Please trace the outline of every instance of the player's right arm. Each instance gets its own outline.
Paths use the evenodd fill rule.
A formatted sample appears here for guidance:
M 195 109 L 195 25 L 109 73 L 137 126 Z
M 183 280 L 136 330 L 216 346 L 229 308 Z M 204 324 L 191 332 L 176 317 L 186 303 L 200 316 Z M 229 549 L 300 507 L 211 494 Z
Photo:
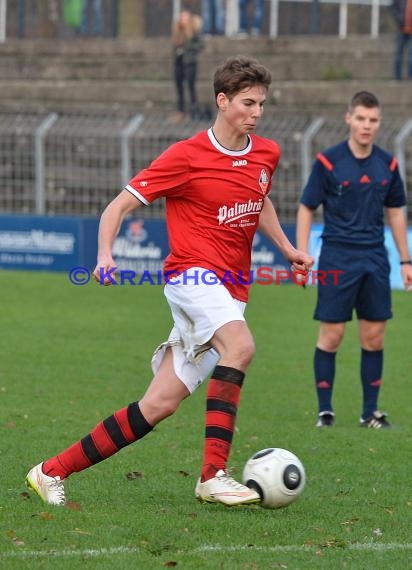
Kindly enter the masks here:
M 297 214 L 296 241 L 297 245 L 297 249 L 308 253 L 310 233 L 312 224 L 313 216 L 313 210 L 301 203 L 299 206 Z
M 313 217 L 313 210 L 301 203 L 299 206 L 297 214 L 296 235 L 296 245 L 297 249 L 306 253 L 309 253 L 309 241 L 311 228 Z M 304 282 L 304 275 L 297 275 L 296 277 L 298 282 Z
M 98 236 L 98 245 L 97 264 L 93 274 L 95 280 L 100 283 L 102 271 L 105 273 L 116 266 L 112 256 L 112 247 L 121 225 L 126 216 L 135 209 L 143 205 L 138 199 L 127 190 L 124 190 L 119 194 L 110 202 L 103 212 L 100 220 Z M 104 285 L 111 285 L 110 279 L 104 278 Z
M 302 251 L 308 253 L 311 228 L 313 220 L 313 213 L 324 200 L 325 194 L 329 184 L 328 178 L 325 171 L 333 168 L 331 164 L 329 169 L 325 167 L 325 163 L 330 164 L 326 157 L 323 161 L 318 157 L 324 155 L 318 155 L 317 159 L 315 160 L 308 180 L 301 197 L 297 214 L 296 231 L 296 238 L 297 248 Z

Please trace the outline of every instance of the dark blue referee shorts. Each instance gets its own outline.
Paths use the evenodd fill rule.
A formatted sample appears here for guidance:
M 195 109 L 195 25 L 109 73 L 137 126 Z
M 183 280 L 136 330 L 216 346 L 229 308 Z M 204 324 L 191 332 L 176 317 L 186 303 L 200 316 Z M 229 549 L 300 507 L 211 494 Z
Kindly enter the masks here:
M 323 285 L 322 279 L 318 279 L 318 299 L 314 315 L 314 319 L 326 322 L 346 322 L 352 320 L 353 309 L 356 310 L 357 318 L 372 321 L 384 321 L 392 318 L 390 279 L 389 281 L 390 268 L 387 254 L 384 246 L 373 247 L 353 245 L 323 244 L 319 261 L 319 277 L 323 276 L 322 271 L 326 273 Z M 338 274 L 327 273 L 334 270 L 342 272 Z

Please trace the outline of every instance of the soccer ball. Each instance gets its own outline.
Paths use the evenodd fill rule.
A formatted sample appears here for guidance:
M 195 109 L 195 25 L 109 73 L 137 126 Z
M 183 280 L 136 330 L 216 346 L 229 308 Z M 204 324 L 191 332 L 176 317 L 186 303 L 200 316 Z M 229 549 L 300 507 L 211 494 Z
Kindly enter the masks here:
M 268 448 L 257 452 L 249 459 L 245 465 L 243 473 L 243 483 L 247 486 L 256 490 L 262 499 L 262 506 L 269 508 L 277 508 L 284 507 L 296 500 L 303 490 L 306 479 L 304 467 L 296 455 L 287 450 L 279 448 Z

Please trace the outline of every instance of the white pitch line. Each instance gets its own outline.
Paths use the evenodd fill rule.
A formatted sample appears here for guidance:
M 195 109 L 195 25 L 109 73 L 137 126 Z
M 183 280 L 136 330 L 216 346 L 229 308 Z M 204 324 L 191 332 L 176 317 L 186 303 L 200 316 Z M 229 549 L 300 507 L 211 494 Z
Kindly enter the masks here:
M 243 545 L 230 547 L 215 545 L 208 545 L 199 547 L 191 552 L 216 552 L 218 553 L 244 551 L 253 551 L 273 553 L 276 552 L 305 552 L 316 551 L 323 548 L 326 550 L 329 549 L 354 550 L 388 551 L 391 550 L 412 550 L 412 543 L 408 543 L 404 544 L 400 543 L 369 543 L 359 543 L 347 544 L 324 547 L 320 544 L 316 545 L 279 545 L 271 547 L 248 546 Z
M 297 545 L 257 546 L 240 545 L 236 546 L 206 545 L 180 553 L 189 555 L 200 553 L 215 553 L 220 554 L 237 552 L 241 551 L 248 552 L 278 553 L 299 552 L 315 552 L 321 548 L 339 550 L 343 551 L 347 550 L 376 551 L 381 552 L 399 550 L 412 550 L 412 543 L 384 543 L 373 542 L 369 543 L 359 543 L 347 544 L 340 546 L 322 547 L 322 545 Z M 133 554 L 147 552 L 145 549 L 137 547 L 113 547 L 97 549 L 34 551 L 18 550 L 4 553 L 0 553 L 0 559 L 15 558 L 36 558 L 47 557 L 51 558 L 58 557 L 74 557 L 78 556 L 89 557 L 96 557 L 109 556 L 123 554 Z
M 5 553 L 0 553 L 0 560 L 3 558 L 33 558 L 48 557 L 52 558 L 57 557 L 63 557 L 86 556 L 92 557 L 109 556 L 119 554 L 131 554 L 143 551 L 142 549 L 137 547 L 114 547 L 110 548 L 93 549 L 71 550 L 65 550 L 57 551 L 59 550 L 41 551 L 27 551 L 23 550 Z

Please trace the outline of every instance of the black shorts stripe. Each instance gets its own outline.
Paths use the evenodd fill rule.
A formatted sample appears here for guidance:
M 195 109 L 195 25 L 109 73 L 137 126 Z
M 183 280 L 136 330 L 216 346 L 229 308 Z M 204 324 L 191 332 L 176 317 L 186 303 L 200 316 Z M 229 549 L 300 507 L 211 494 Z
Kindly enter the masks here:
M 93 440 L 90 434 L 82 439 L 81 442 L 82 447 L 85 454 L 89 460 L 93 465 L 105 459 L 100 453 L 95 445 Z
M 221 427 L 213 426 L 206 426 L 205 433 L 205 439 L 213 439 L 222 440 L 226 442 L 231 443 L 233 438 L 233 431 Z
M 113 442 L 117 449 L 120 449 L 128 445 L 129 442 L 126 440 L 118 424 L 114 415 L 112 415 L 102 422 L 110 438 Z
M 243 383 L 245 375 L 242 371 L 234 368 L 225 366 L 217 365 L 212 373 L 211 378 L 218 380 L 229 382 L 241 387 Z
M 235 416 L 237 412 L 237 408 L 231 403 L 216 399 L 208 398 L 207 401 L 207 411 L 223 412 L 231 415 Z
M 137 401 L 133 403 L 129 404 L 127 413 L 130 426 L 136 438 L 136 439 L 140 439 L 150 432 L 154 428 L 146 420 L 141 412 Z

